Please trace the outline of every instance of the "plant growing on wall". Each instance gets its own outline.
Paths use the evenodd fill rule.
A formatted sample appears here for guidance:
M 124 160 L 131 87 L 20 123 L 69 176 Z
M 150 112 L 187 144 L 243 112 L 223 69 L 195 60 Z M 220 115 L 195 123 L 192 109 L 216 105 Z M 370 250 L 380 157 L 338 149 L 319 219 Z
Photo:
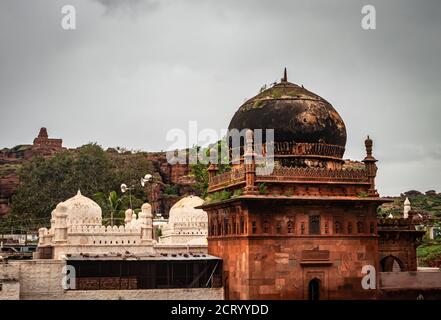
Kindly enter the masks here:
M 263 195 L 267 193 L 267 187 L 265 183 L 260 183 L 258 187 L 259 191 L 259 194 Z

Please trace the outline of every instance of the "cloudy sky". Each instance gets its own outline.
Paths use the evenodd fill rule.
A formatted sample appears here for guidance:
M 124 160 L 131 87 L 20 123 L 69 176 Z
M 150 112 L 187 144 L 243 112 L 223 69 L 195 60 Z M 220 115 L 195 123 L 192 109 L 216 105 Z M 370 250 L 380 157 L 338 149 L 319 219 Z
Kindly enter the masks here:
M 441 40 L 441 1 L 408 1 L 331 1 L 227 0 L 62 0 L 0 0 L 0 148 L 31 142 L 41 126 L 46 126 L 51 137 L 63 138 L 66 146 L 75 147 L 90 142 L 97 142 L 104 147 L 118 146 L 149 151 L 167 150 L 171 143 L 166 140 L 167 131 L 176 128 L 187 130 L 189 121 L 197 121 L 199 129 L 211 128 L 219 132 L 227 127 L 233 114 L 244 100 L 257 94 L 261 87 L 281 78 L 284 66 L 288 68 L 288 80 L 304 86 L 331 102 L 347 124 L 348 138 L 345 158 L 360 159 L 364 157 L 363 139 L 368 134 L 374 139 L 374 155 L 379 159 L 378 188 L 383 195 L 393 195 L 411 189 L 441 191 Z M 362 30 L 361 25 L 363 4 L 372 4 L 377 9 L 377 30 Z M 72 4 L 76 10 L 76 30 L 66 31 L 61 28 L 62 5 Z

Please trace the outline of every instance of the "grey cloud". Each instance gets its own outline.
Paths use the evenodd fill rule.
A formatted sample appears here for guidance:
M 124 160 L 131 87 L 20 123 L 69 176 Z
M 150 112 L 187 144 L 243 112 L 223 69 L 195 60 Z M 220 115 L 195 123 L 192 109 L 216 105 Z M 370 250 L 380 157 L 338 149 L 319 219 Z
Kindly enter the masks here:
M 428 160 L 440 161 L 440 167 L 441 165 L 441 144 L 413 144 L 403 145 L 398 144 L 390 147 L 385 150 L 378 150 L 377 153 L 379 158 L 384 162 L 400 162 L 398 163 L 416 162 Z
M 365 152 L 363 142 L 368 133 L 374 140 L 374 154 L 379 160 L 379 189 L 394 195 L 410 188 L 441 190 L 440 164 L 441 70 L 440 1 L 368 1 L 377 8 L 377 30 L 365 31 L 360 28 L 361 8 L 365 1 L 353 0 L 334 2 L 325 1 L 213 0 L 162 1 L 72 0 L 68 2 L 77 8 L 77 30 L 70 32 L 63 31 L 60 26 L 62 0 L 14 1 L 0 1 L 0 147 L 8 147 L 32 141 L 40 126 L 47 126 L 51 136 L 63 138 L 67 146 L 74 147 L 94 140 L 105 146 L 124 146 L 131 149 L 166 150 L 170 144 L 165 138 L 168 130 L 175 128 L 187 130 L 189 120 L 198 121 L 199 127 L 219 130 L 227 127 L 232 116 L 242 102 L 256 94 L 262 85 L 280 79 L 284 67 L 288 67 L 288 80 L 303 85 L 331 102 L 347 124 L 348 137 L 345 158 L 363 159 Z
M 144 11 L 147 10 L 156 10 L 160 4 L 160 0 L 127 0 L 123 1 L 119 0 L 94 0 L 104 6 L 107 14 L 111 14 L 116 12 L 120 12 L 133 14 L 140 10 Z

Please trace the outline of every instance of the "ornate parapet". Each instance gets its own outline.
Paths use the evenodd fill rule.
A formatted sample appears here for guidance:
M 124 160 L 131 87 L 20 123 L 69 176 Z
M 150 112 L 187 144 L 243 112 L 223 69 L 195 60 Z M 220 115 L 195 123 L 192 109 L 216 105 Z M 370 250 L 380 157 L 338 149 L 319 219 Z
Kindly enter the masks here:
M 415 225 L 413 224 L 411 219 L 403 218 L 380 218 L 382 219 L 378 219 L 378 224 L 379 230 L 415 230 Z
M 140 225 L 135 227 L 131 226 L 122 225 L 118 226 L 114 225 L 115 226 L 78 226 L 74 225 L 68 228 L 68 235 L 77 234 L 87 234 L 87 233 L 95 235 L 100 235 L 105 236 L 111 234 L 140 234 L 141 227 Z
M 315 157 L 317 156 L 335 158 L 340 159 L 344 156 L 345 148 L 337 145 L 333 145 L 320 143 L 304 143 L 282 142 L 278 142 L 274 144 L 274 152 L 275 156 L 282 155 L 309 157 L 307 156 Z M 266 154 L 266 145 L 263 145 L 263 149 Z
M 353 170 L 349 169 L 337 170 L 330 170 L 322 168 L 279 167 L 281 168 L 275 168 L 270 175 L 258 176 L 256 180 L 262 182 L 282 181 L 285 182 L 308 181 L 331 182 L 339 182 L 350 183 L 354 182 L 359 183 L 364 183 L 368 182 L 367 170 Z
M 290 167 L 280 167 L 274 169 L 272 173 L 268 175 L 256 175 L 256 183 L 276 183 L 280 182 L 305 183 L 336 183 L 361 184 L 370 185 L 368 173 L 366 169 L 342 169 L 330 170 L 323 168 L 312 168 Z M 208 191 L 212 192 L 245 184 L 245 169 L 243 166 L 238 169 L 233 169 L 232 171 L 223 173 L 215 176 L 209 180 L 209 187 Z
M 306 143 L 284 142 L 275 142 L 271 144 L 271 148 L 273 151 L 275 157 L 281 156 L 302 157 L 323 157 L 341 160 L 345 152 L 345 148 L 337 145 L 326 144 L 322 143 Z M 268 143 L 263 143 L 262 145 L 255 149 L 256 152 L 264 156 L 267 154 L 267 148 L 270 144 Z M 239 149 L 239 154 L 244 155 L 244 147 L 239 147 L 234 150 Z
M 245 169 L 242 165 L 239 169 L 234 169 L 230 171 L 217 175 L 209 179 L 209 187 L 208 191 L 210 192 L 217 191 L 217 190 L 225 188 L 230 187 L 237 184 L 245 183 Z

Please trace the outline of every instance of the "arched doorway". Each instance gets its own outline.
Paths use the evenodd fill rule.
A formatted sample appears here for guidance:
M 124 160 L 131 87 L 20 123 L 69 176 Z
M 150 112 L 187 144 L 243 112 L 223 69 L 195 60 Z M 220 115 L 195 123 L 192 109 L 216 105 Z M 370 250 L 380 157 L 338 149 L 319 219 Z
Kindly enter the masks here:
M 390 255 L 386 257 L 385 257 L 380 261 L 381 269 L 382 272 L 399 272 L 404 271 L 404 265 L 402 261 L 396 257 L 391 255 Z
M 316 278 L 315 278 L 311 280 L 308 285 L 308 296 L 309 300 L 319 300 L 320 298 L 320 280 Z

